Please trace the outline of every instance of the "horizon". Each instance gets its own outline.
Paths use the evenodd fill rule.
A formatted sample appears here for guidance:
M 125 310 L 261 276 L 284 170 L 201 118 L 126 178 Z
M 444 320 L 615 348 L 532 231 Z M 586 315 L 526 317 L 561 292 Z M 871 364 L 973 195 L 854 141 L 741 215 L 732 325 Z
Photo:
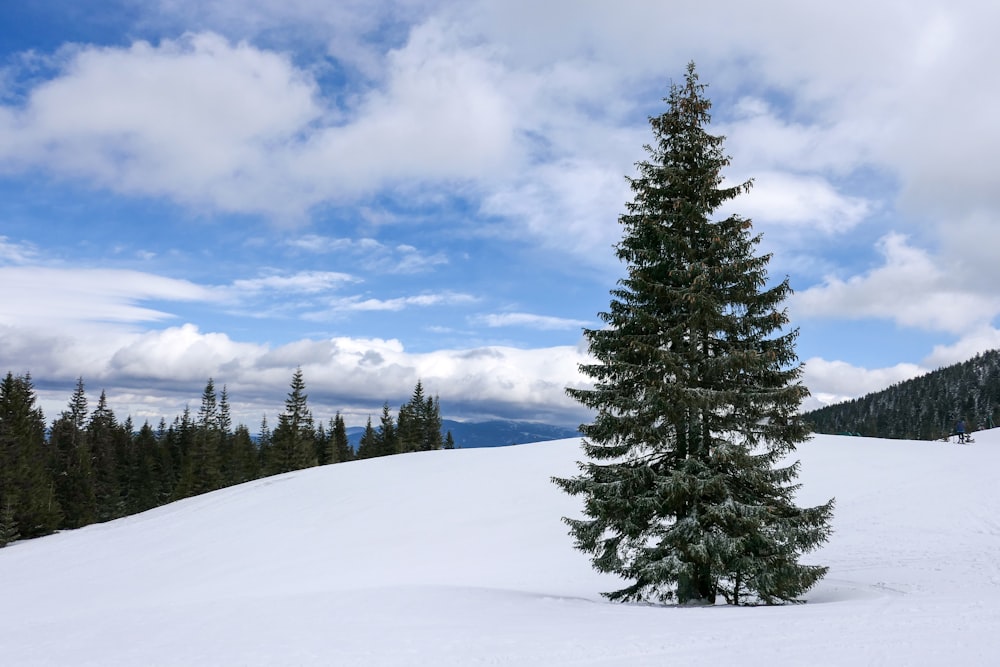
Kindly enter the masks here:
M 622 268 L 614 254 L 632 175 L 650 135 L 647 118 L 664 110 L 662 99 L 692 60 L 713 104 L 711 132 L 726 136 L 727 181 L 754 179 L 754 188 L 724 210 L 751 218 L 774 282 L 788 275 L 795 293 L 787 303 L 810 396 L 802 411 L 848 400 L 1000 347 L 997 246 L 1000 203 L 992 177 L 983 170 L 1000 147 L 992 112 L 1000 103 L 989 46 L 1000 8 L 985 2 L 920 1 L 901 9 L 851 2 L 828 9 L 777 2 L 681 7 L 642 2 L 587 6 L 480 0 L 387 0 L 345 3 L 211 0 L 162 2 L 42 0 L 0 8 L 0 372 L 31 373 L 47 418 L 60 414 L 80 376 L 94 398 L 104 389 L 114 413 L 140 421 L 170 418 L 196 402 L 209 377 L 233 397 L 234 420 L 249 425 L 280 411 L 293 370 L 302 367 L 312 410 L 362 423 L 374 406 L 402 404 L 418 379 L 442 400 L 444 418 L 579 423 L 589 415 L 563 391 L 589 382 L 576 367 L 589 361 L 581 330 L 597 327 Z

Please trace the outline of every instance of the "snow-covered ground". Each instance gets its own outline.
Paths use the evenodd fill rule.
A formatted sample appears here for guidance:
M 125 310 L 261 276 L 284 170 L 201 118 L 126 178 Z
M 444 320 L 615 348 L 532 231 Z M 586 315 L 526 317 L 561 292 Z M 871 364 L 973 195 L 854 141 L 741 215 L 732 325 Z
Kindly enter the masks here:
M 326 666 L 617 665 L 1000 665 L 1000 431 L 979 433 L 974 446 L 821 436 L 798 448 L 802 464 L 800 504 L 815 504 L 836 496 L 835 533 L 828 544 L 805 560 L 830 565 L 830 573 L 799 606 L 744 608 L 682 608 L 608 603 L 598 594 L 618 583 L 591 570 L 586 556 L 574 550 L 559 517 L 578 514 L 578 500 L 558 492 L 548 478 L 573 474 L 581 452 L 576 440 L 489 449 L 430 452 L 311 469 L 230 488 L 105 524 L 0 548 L 0 665 L 33 665 L 322 665 Z

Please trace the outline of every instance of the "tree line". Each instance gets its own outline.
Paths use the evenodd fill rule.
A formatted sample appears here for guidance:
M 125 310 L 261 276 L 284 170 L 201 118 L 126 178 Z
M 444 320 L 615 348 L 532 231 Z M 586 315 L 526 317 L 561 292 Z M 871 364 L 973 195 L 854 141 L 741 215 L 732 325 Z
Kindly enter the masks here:
M 977 355 L 968 361 L 943 368 L 852 400 L 815 410 L 804 415 L 815 432 L 833 434 L 852 434 L 883 438 L 934 440 L 951 434 L 958 419 L 964 419 L 968 430 L 991 428 L 1000 420 L 1000 350 L 992 350 Z
M 245 425 L 233 425 L 226 386 L 219 391 L 209 377 L 195 415 L 187 408 L 169 424 L 163 417 L 155 427 L 147 421 L 136 430 L 130 416 L 119 422 L 102 391 L 94 410 L 89 409 L 83 378 L 79 379 L 66 408 L 48 428 L 29 373 L 18 375 L 8 372 L 0 384 L 0 548 L 15 539 L 35 537 L 138 513 L 183 498 L 272 475 L 305 468 L 393 454 L 455 447 L 450 431 L 442 436 L 439 399 L 425 395 L 421 381 L 394 417 L 386 401 L 378 426 L 368 422 L 356 453 L 349 442 L 346 425 L 340 412 L 325 422 L 314 418 L 309 407 L 302 370 L 294 372 L 283 410 L 272 430 L 264 416 L 256 439 Z

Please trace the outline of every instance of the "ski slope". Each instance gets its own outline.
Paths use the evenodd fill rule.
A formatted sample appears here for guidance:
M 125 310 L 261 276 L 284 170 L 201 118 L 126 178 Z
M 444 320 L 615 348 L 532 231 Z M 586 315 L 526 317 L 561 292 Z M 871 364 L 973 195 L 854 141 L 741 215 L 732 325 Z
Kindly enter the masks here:
M 619 583 L 592 570 L 586 556 L 574 550 L 559 517 L 578 514 L 579 501 L 556 490 L 548 478 L 573 474 L 581 453 L 578 439 L 503 448 L 429 452 L 309 469 L 214 492 L 117 521 L 0 548 L 0 664 L 21 666 L 286 665 L 362 666 L 587 665 L 997 665 L 1000 658 L 1000 432 L 980 432 L 974 446 L 822 436 L 800 446 L 802 505 L 837 499 L 833 538 L 804 560 L 830 565 L 830 573 L 799 606 L 685 608 L 607 603 L 599 594 Z

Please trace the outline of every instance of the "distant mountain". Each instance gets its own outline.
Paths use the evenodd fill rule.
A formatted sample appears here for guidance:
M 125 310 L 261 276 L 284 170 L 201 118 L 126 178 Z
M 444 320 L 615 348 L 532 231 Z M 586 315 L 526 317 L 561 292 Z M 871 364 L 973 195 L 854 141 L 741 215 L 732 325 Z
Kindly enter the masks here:
M 451 432 L 457 448 L 476 448 L 495 447 L 576 437 L 580 435 L 577 429 L 561 426 L 531 422 L 502 420 L 496 420 L 481 422 L 461 422 L 450 420 L 442 420 L 442 433 Z M 363 427 L 351 427 L 347 429 L 348 439 L 355 451 L 365 428 Z
M 958 419 L 965 419 L 968 431 L 991 427 L 1000 422 L 1000 350 L 993 350 L 976 356 L 968 361 L 943 368 L 853 400 L 815 410 L 803 415 L 816 432 L 830 434 L 856 434 L 874 437 L 933 440 L 951 434 Z

